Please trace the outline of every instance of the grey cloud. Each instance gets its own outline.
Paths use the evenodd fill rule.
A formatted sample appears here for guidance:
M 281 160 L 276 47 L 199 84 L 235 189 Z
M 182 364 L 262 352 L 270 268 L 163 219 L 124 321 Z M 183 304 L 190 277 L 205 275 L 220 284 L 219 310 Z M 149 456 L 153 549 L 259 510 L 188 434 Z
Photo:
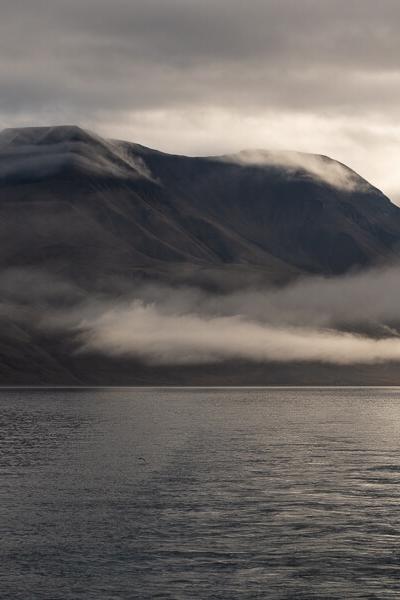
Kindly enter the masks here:
M 229 102 L 250 106 L 287 106 L 291 108 L 351 106 L 355 103 L 380 110 L 387 103 L 396 108 L 394 89 L 399 88 L 397 59 L 400 49 L 397 26 L 400 15 L 398 3 L 386 0 L 378 4 L 369 0 L 321 2 L 316 0 L 285 1 L 281 2 L 255 0 L 245 3 L 234 0 L 223 0 L 219 2 L 186 0 L 117 0 L 111 3 L 100 0 L 56 0 L 50 3 L 36 0 L 31 2 L 2 3 L 0 76 L 2 80 L 1 101 L 11 111 L 17 99 L 24 108 L 31 102 L 63 103 L 85 108 L 92 102 L 94 108 L 141 108 L 149 106 L 213 104 L 217 106 Z M 28 81 L 32 92 L 21 93 Z
M 340 365 L 360 363 L 365 364 L 400 360 L 400 338 L 375 339 L 353 334 L 312 329 L 284 328 L 250 321 L 242 317 L 207 317 L 195 314 L 179 316 L 164 315 L 153 306 L 145 306 L 139 302 L 124 309 L 112 308 L 91 322 L 82 324 L 87 330 L 84 336 L 84 348 L 106 352 L 116 355 L 129 355 L 141 358 L 151 364 L 190 364 L 209 363 L 238 358 L 249 360 L 286 362 L 293 361 L 316 361 Z
M 214 295 L 193 287 L 170 288 L 154 284 L 135 286 L 131 284 L 118 285 L 111 282 L 108 290 L 89 294 L 71 283 L 38 270 L 15 269 L 0 273 L 0 315 L 43 331 L 56 331 L 73 336 L 80 343 L 80 352 L 94 351 L 109 355 L 134 357 L 150 364 L 187 364 L 210 363 L 239 358 L 252 361 L 297 361 L 339 364 L 375 363 L 400 360 L 400 309 L 397 301 L 400 291 L 400 266 L 335 278 L 308 278 L 283 288 L 249 289 L 240 292 Z
M 86 310 L 85 317 L 73 325 L 80 333 L 83 351 L 94 350 L 111 354 L 138 357 L 151 364 L 186 364 L 209 363 L 238 358 L 256 361 L 317 361 L 335 364 L 375 363 L 400 360 L 400 311 L 397 300 L 400 290 L 400 267 L 395 267 L 333 279 L 313 278 L 302 280 L 283 289 L 252 290 L 221 296 L 214 296 L 195 289 L 169 289 L 153 285 L 136 290 L 133 299 L 126 298 L 119 303 L 98 303 L 94 314 Z
M 313 277 L 303 278 L 297 282 L 281 288 L 258 289 L 254 287 L 223 295 L 212 295 L 195 288 L 187 288 L 175 289 L 156 285 L 143 286 L 135 291 L 134 297 L 148 306 L 155 306 L 165 314 L 174 315 L 200 314 L 209 317 L 222 316 L 226 317 L 239 316 L 254 321 L 282 327 L 289 326 L 337 329 L 342 326 L 356 328 L 362 326 L 376 324 L 384 326 L 396 322 L 400 323 L 400 309 L 398 301 L 400 294 L 400 265 L 390 266 L 334 278 Z M 129 297 L 129 292 L 124 295 Z
M 397 194 L 400 189 L 400 178 L 392 175 L 393 167 L 384 165 L 400 140 L 397 124 L 400 114 L 398 98 L 400 86 L 398 22 L 400 18 L 400 7 L 397 0 L 252 0 L 245 2 L 237 0 L 114 0 L 2 0 L 0 8 L 0 126 L 10 126 L 72 122 L 109 134 L 176 152 L 201 153 L 236 151 L 242 147 L 278 145 L 295 150 L 329 154 L 355 168 L 385 191 Z M 279 138 L 270 135 L 275 123 L 287 120 Z

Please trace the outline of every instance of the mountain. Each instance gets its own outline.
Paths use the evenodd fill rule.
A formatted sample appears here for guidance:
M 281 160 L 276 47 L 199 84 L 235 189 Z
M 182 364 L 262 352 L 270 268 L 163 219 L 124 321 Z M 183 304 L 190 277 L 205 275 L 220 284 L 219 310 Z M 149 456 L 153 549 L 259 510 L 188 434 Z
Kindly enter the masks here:
M 141 275 L 152 277 L 187 277 L 192 273 L 232 273 L 232 279 L 255 275 L 274 281 L 286 280 L 302 272 L 333 274 L 391 258 L 398 253 L 400 237 L 400 209 L 380 192 L 344 165 L 323 156 L 289 153 L 243 152 L 233 156 L 195 158 L 165 154 L 136 144 L 104 139 L 75 126 L 5 129 L 0 135 L 0 228 L 2 243 L 0 268 L 38 265 L 44 269 L 67 275 L 80 283 L 93 283 L 111 274 L 130 278 Z
M 382 193 L 346 166 L 325 156 L 287 152 L 248 150 L 232 155 L 213 157 L 190 157 L 167 154 L 132 143 L 106 139 L 75 126 L 6 129 L 0 133 L 0 271 L 3 275 L 2 293 L 9 294 L 10 273 L 24 273 L 25 305 L 38 291 L 29 286 L 29 273 L 36 270 L 88 292 L 98 293 L 121 282 L 156 281 L 175 285 L 187 283 L 222 291 L 252 284 L 280 285 L 305 275 L 319 274 L 332 275 L 394 260 L 400 253 L 400 210 Z M 103 383 L 120 381 L 127 382 L 224 382 L 232 379 L 206 368 L 187 370 L 187 377 L 178 369 L 158 369 L 164 374 L 157 379 L 155 371 L 141 365 L 94 356 L 77 360 L 73 352 L 74 340 L 42 334 L 14 320 L 11 314 L 2 314 L 0 331 L 0 381 L 4 383 Z M 258 366 L 257 384 L 267 380 L 265 368 Z M 236 371 L 241 382 L 246 382 L 246 367 L 242 365 Z M 287 371 L 282 376 L 277 382 L 287 381 Z M 273 381 L 278 371 L 269 369 Z M 70 301 L 61 290 L 62 301 Z

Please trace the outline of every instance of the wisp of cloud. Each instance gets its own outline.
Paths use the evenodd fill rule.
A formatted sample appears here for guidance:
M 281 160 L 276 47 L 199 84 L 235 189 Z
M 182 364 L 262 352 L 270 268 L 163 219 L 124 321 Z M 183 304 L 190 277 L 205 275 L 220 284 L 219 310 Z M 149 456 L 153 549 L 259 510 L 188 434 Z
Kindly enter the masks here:
M 37 270 L 5 270 L 0 277 L 0 314 L 41 331 L 54 331 L 72 336 L 78 342 L 78 352 L 92 352 L 115 356 L 131 357 L 152 365 L 182 365 L 212 363 L 237 359 L 260 362 L 320 362 L 339 365 L 368 364 L 400 360 L 400 307 L 397 300 L 400 293 L 400 266 L 394 266 L 335 278 L 310 277 L 279 288 L 250 289 L 226 293 L 211 293 L 199 287 L 170 287 L 156 283 L 134 285 L 126 283 L 117 290 L 113 281 L 109 290 L 96 293 L 84 291 L 72 283 Z

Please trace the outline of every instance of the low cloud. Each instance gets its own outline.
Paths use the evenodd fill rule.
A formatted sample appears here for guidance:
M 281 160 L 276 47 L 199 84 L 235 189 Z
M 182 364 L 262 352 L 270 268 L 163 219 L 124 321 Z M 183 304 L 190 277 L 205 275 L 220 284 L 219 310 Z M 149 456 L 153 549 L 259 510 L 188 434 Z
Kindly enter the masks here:
M 372 363 L 400 360 L 400 338 L 394 338 L 377 340 L 354 334 L 303 328 L 282 328 L 255 322 L 240 316 L 210 317 L 195 314 L 179 315 L 165 315 L 154 306 L 135 301 L 131 306 L 111 308 L 93 320 L 80 323 L 84 330 L 84 349 L 108 352 L 113 355 L 128 355 L 145 360 L 148 364 L 175 364 L 179 365 L 209 363 L 238 358 L 253 361 L 280 361 L 322 362 L 343 365 L 359 363 Z
M 135 156 L 131 148 L 123 142 L 101 138 L 97 134 L 85 131 L 76 126 L 64 126 L 59 128 L 49 127 L 34 127 L 21 130 L 6 129 L 0 133 L 0 178 L 37 178 L 49 176 L 63 169 L 78 165 L 82 170 L 101 176 L 117 176 L 121 178 L 141 178 L 152 179 L 151 172 L 140 156 Z
M 325 156 L 288 151 L 286 152 L 280 151 L 244 150 L 237 154 L 222 158 L 227 162 L 232 162 L 238 164 L 252 166 L 276 167 L 280 169 L 285 169 L 289 177 L 296 175 L 299 171 L 310 177 L 342 190 L 350 192 L 368 190 L 369 184 L 356 173 L 346 166 Z
M 79 352 L 93 352 L 113 356 L 133 357 L 151 365 L 180 365 L 214 363 L 236 359 L 261 362 L 319 362 L 339 365 L 370 364 L 400 360 L 400 266 L 395 266 L 336 278 L 315 277 L 304 279 L 281 288 L 247 289 L 235 292 L 215 294 L 196 287 L 167 287 L 155 283 L 144 285 L 112 281 L 100 292 L 88 292 L 63 279 L 38 270 L 14 269 L 0 274 L 0 319 L 10 319 L 38 331 L 71 336 L 75 339 Z

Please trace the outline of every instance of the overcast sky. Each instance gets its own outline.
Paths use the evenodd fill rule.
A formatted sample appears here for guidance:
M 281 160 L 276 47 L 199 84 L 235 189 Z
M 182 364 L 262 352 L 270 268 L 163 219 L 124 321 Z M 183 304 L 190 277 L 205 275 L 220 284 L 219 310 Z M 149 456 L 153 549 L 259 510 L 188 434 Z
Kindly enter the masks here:
M 0 127 L 73 123 L 96 130 L 101 134 L 134 141 L 171 152 L 202 154 L 233 152 L 245 148 L 293 149 L 327 154 L 348 164 L 400 203 L 400 0 L 0 0 Z

